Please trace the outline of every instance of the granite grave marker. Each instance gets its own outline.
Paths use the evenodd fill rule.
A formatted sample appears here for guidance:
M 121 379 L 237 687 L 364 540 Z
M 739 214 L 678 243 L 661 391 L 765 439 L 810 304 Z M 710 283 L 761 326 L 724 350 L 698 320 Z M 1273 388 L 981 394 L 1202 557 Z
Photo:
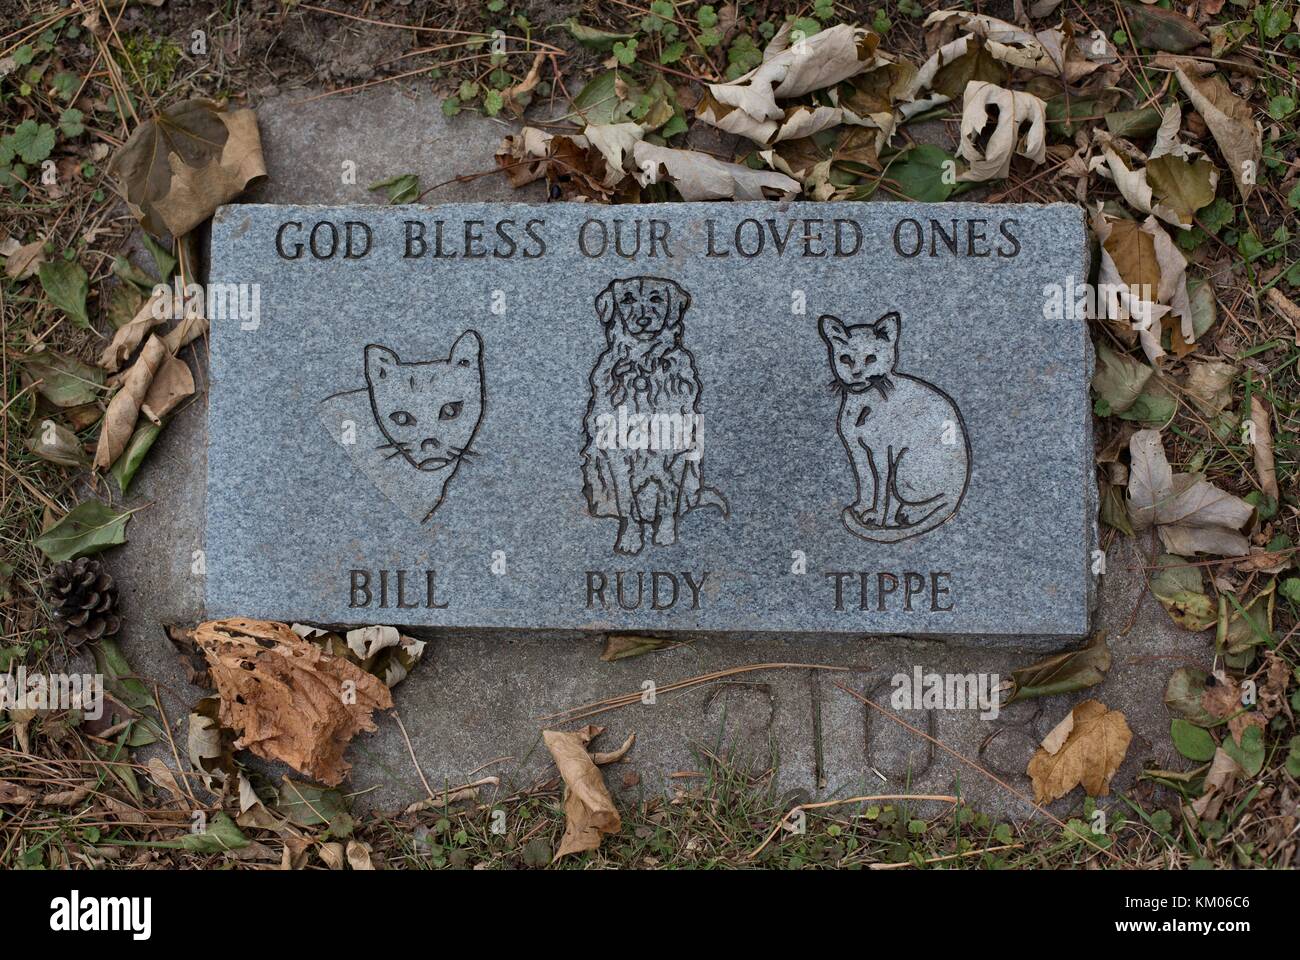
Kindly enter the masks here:
M 966 636 L 1013 642 L 1080 637 L 1088 631 L 1096 509 L 1088 389 L 1093 360 L 1083 317 L 1044 315 L 1050 293 L 1087 280 L 1087 251 L 1082 211 L 1069 205 L 735 203 L 628 206 L 476 204 L 429 207 L 224 207 L 214 219 L 209 307 L 212 326 L 206 550 L 206 613 L 320 622 L 540 628 L 826 632 Z

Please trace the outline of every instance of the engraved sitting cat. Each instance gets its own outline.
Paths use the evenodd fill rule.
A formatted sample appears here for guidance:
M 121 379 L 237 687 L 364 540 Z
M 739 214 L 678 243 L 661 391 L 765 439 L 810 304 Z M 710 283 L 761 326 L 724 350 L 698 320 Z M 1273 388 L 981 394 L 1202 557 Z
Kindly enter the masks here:
M 961 503 L 970 477 L 971 453 L 965 426 L 955 401 L 936 386 L 897 370 L 901 321 L 898 312 L 890 312 L 874 322 L 849 327 L 832 315 L 821 316 L 819 325 L 834 376 L 832 387 L 842 396 L 837 428 L 854 472 L 858 498 L 841 513 L 844 526 L 853 535 L 874 542 L 897 542 L 927 533 L 953 517 Z
M 429 521 L 446 498 L 447 489 L 462 465 L 477 455 L 473 444 L 483 417 L 485 402 L 482 359 L 484 341 L 472 328 L 459 335 L 445 359 L 403 362 L 395 351 L 378 343 L 365 346 L 363 357 L 365 387 L 331 395 L 322 404 L 322 419 L 357 464 L 386 496 L 419 522 Z

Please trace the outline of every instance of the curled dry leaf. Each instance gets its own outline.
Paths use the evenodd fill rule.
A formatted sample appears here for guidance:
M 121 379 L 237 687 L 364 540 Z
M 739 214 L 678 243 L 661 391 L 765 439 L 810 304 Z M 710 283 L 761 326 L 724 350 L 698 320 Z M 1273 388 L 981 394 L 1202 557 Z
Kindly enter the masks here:
M 255 114 L 251 109 L 230 110 L 210 100 L 196 99 L 174 104 L 138 127 L 109 162 L 109 172 L 119 180 L 131 212 L 153 236 L 182 236 L 213 214 L 217 207 L 238 195 L 250 181 L 266 174 Z
M 1240 766 L 1222 747 L 1217 747 L 1205 777 L 1202 795 L 1191 803 L 1191 807 L 1196 816 L 1203 819 L 1216 819 L 1225 798 L 1231 794 L 1237 776 L 1243 772 Z
M 635 732 L 631 732 L 620 746 L 612 751 L 599 752 L 591 754 L 592 760 L 597 766 L 604 766 L 622 760 L 634 745 L 636 737 Z
M 544 742 L 555 761 L 566 787 L 564 802 L 566 829 L 553 861 L 563 856 L 597 848 L 603 835 L 618 832 L 621 828 L 621 820 L 599 770 L 587 750 L 587 745 L 600 729 L 589 726 L 579 731 L 569 732 L 546 730 L 542 733 Z
M 1190 74 L 1182 63 L 1174 67 L 1181 88 L 1203 119 L 1214 138 L 1233 176 L 1243 200 L 1248 199 L 1257 181 L 1262 154 L 1262 127 L 1254 118 L 1254 113 L 1249 104 L 1231 92 L 1226 81 L 1219 76 L 1201 77 Z
M 281 761 L 327 785 L 338 785 L 350 769 L 343 756 L 349 742 L 360 730 L 374 731 L 373 710 L 392 708 L 392 698 L 384 684 L 344 658 L 327 655 L 321 648 L 298 637 L 289 627 L 281 623 L 237 618 L 202 623 L 196 628 L 194 640 L 209 662 L 211 676 L 220 697 L 220 723 L 238 733 L 235 749 L 248 749 L 262 758 Z
M 635 185 L 626 176 L 623 166 L 629 140 L 639 139 L 628 129 L 636 124 L 589 125 L 588 130 L 593 130 L 597 144 L 580 134 L 556 135 L 531 127 L 524 127 L 519 134 L 504 137 L 494 159 L 516 189 L 544 177 L 552 189 L 557 188 L 564 199 L 577 198 L 607 202 L 621 198 L 636 199 L 624 195 L 628 185 L 635 195 Z
M 1100 285 L 1106 292 L 1106 317 L 1130 334 L 1135 328 L 1147 359 L 1156 364 L 1165 354 L 1159 335 L 1163 326 L 1171 323 L 1171 343 L 1180 354 L 1195 340 L 1194 315 L 1187 289 L 1186 260 L 1153 215 L 1141 223 L 1108 216 L 1099 211 L 1092 217 L 1092 225 L 1101 247 Z M 1179 318 L 1179 325 L 1172 324 L 1172 317 Z
M 971 81 L 965 89 L 961 127 L 960 155 L 969 163 L 969 168 L 957 177 L 959 181 L 982 181 L 1007 177 L 1014 154 L 1024 156 L 1036 163 L 1044 162 L 1046 155 L 1046 105 L 1041 99 L 1028 93 L 1009 90 L 985 81 Z M 998 115 L 996 127 L 983 150 L 975 142 L 986 126 L 990 107 L 996 108 Z M 1021 126 L 1028 123 L 1028 129 L 1021 135 Z
M 501 91 L 504 103 L 514 116 L 522 116 L 532 99 L 533 90 L 537 87 L 541 79 L 541 69 L 546 57 L 545 52 L 538 52 L 526 76 L 517 84 L 508 87 Z
M 426 642 L 401 634 L 395 627 L 378 625 L 353 629 L 344 636 L 311 626 L 295 623 L 291 628 L 297 635 L 321 647 L 330 654 L 345 657 L 363 670 L 379 678 L 391 689 L 403 680 L 421 659 L 426 648 Z
M 584 130 L 583 135 L 591 146 L 598 150 L 605 159 L 607 173 L 606 182 L 611 186 L 623 176 L 627 160 L 631 158 L 634 144 L 644 138 L 644 132 L 638 123 L 617 123 L 615 124 L 589 124 Z
M 31 243 L 19 247 L 12 253 L 7 256 L 5 268 L 6 275 L 12 279 L 22 280 L 36 274 L 41 264 L 45 262 L 44 249 L 44 241 L 39 239 Z
M 20 784 L 5 780 L 0 780 L 0 804 L 24 805 L 37 799 L 39 795 L 34 791 Z
M 185 797 L 174 773 L 160 757 L 151 757 L 146 766 L 151 780 L 159 787 L 167 792 L 174 801 L 184 801 Z
M 1140 532 L 1155 527 L 1167 551 L 1180 556 L 1205 553 L 1227 556 L 1246 555 L 1250 543 L 1240 531 L 1254 518 L 1254 508 L 1243 500 L 1218 488 L 1196 474 L 1174 474 L 1165 455 L 1159 432 L 1150 429 L 1137 431 L 1130 440 L 1130 478 L 1128 486 L 1129 513 L 1135 530 Z
M 779 142 L 807 137 L 844 123 L 847 111 L 841 107 L 820 105 L 806 106 L 802 105 L 786 108 L 779 120 L 757 120 L 742 110 L 722 104 L 705 94 L 696 110 L 696 117 L 703 122 L 738 136 L 743 136 L 762 145 L 771 145 Z M 851 120 L 857 118 L 850 113 Z
M 1220 413 L 1232 401 L 1231 386 L 1238 372 L 1238 368 L 1233 364 L 1220 360 L 1211 360 L 1195 363 L 1189 363 L 1189 371 L 1184 388 L 1190 399 L 1204 414 L 1213 417 Z
M 1276 287 L 1271 287 L 1266 294 L 1266 299 L 1280 315 L 1287 319 L 1294 329 L 1294 342 L 1296 346 L 1300 346 L 1300 306 L 1288 298 Z
M 724 162 L 706 154 L 688 150 L 676 150 L 639 141 L 634 146 L 634 160 L 640 172 L 637 179 L 643 186 L 666 177 L 686 201 L 725 199 L 745 200 L 792 199 L 801 190 L 799 182 L 781 173 L 753 170 L 743 165 Z
M 103 419 L 95 455 L 94 464 L 97 469 L 108 470 L 125 449 L 132 434 L 141 406 L 144 402 L 153 379 L 170 357 L 163 341 L 155 335 L 151 335 L 135 362 L 126 373 L 121 387 L 110 402 Z
M 141 413 L 156 425 L 161 426 L 162 419 L 175 409 L 180 402 L 194 393 L 195 385 L 192 374 L 186 362 L 174 356 L 169 356 L 150 385 L 141 408 Z
M 937 47 L 918 72 L 912 88 L 913 95 L 923 89 L 947 87 L 941 72 L 946 67 L 967 61 L 968 69 L 957 80 L 1001 80 L 1001 76 L 989 76 L 980 64 L 981 58 L 1013 68 L 1061 78 L 1070 84 L 1077 83 L 1103 66 L 1117 61 L 1117 51 L 1100 31 L 1095 31 L 1082 43 L 1076 42 L 1075 27 L 1066 19 L 1059 28 L 1032 32 L 991 16 L 959 10 L 941 10 L 930 14 L 925 22 L 928 41 Z M 957 92 L 945 89 L 940 93 L 953 94 Z
M 202 775 L 209 789 L 224 783 L 237 769 L 233 755 L 234 734 L 223 727 L 219 719 L 220 705 L 218 697 L 205 697 L 196 704 L 188 719 L 187 740 L 187 753 L 191 766 Z
M 194 340 L 206 335 L 208 331 L 208 320 L 200 313 L 189 309 L 184 317 L 170 330 L 165 333 L 162 338 L 168 352 L 174 356 L 180 349 Z
M 1089 796 L 1108 796 L 1110 783 L 1123 761 L 1132 735 L 1122 712 L 1111 710 L 1097 700 L 1087 700 L 1076 706 L 1045 738 L 1028 765 L 1027 772 L 1033 783 L 1036 803 L 1051 802 L 1069 793 L 1075 786 L 1082 785 Z
M 1280 495 L 1275 464 L 1269 404 L 1257 394 L 1251 393 L 1251 419 L 1254 429 L 1253 448 L 1255 465 L 1262 493 L 1276 501 Z
M 777 33 L 764 51 L 762 65 L 731 82 L 707 84 L 708 93 L 704 101 L 705 122 L 721 125 L 731 110 L 739 110 L 754 122 L 785 120 L 785 111 L 775 102 L 779 98 L 792 98 L 837 84 L 864 71 L 876 62 L 874 55 L 879 38 L 875 33 L 841 23 L 791 44 L 792 22 L 787 22 Z M 749 136 L 746 130 L 736 130 L 744 135 Z
M 25 447 L 38 457 L 60 465 L 73 467 L 84 466 L 88 460 L 80 442 L 75 433 L 59 423 L 48 419 L 38 422 L 32 435 L 25 440 Z
M 141 306 L 129 321 L 117 328 L 110 343 L 102 352 L 98 362 L 98 366 L 111 373 L 119 370 L 148 334 L 164 322 L 168 314 L 163 302 L 172 300 L 173 295 L 169 289 L 159 287 Z
M 372 871 L 376 869 L 372 859 L 372 850 L 369 844 L 359 840 L 349 840 L 346 849 L 347 862 L 353 870 Z
M 1010 696 L 1003 701 L 1003 706 L 1022 700 L 1040 696 L 1056 695 L 1079 690 L 1101 683 L 1111 664 L 1111 655 L 1103 632 L 1097 632 L 1083 649 L 1059 654 L 1012 672 Z
M 1193 225 L 1195 213 L 1212 202 L 1215 197 L 1219 176 L 1217 169 L 1204 157 L 1187 159 L 1168 152 L 1161 155 L 1153 154 L 1144 167 L 1133 167 L 1124 157 L 1119 140 L 1097 127 L 1092 135 L 1103 151 L 1089 162 L 1089 170 L 1100 172 L 1113 181 L 1128 204 L 1143 213 L 1151 214 L 1180 229 L 1188 229 Z M 1170 151 L 1180 145 L 1167 142 L 1161 146 Z

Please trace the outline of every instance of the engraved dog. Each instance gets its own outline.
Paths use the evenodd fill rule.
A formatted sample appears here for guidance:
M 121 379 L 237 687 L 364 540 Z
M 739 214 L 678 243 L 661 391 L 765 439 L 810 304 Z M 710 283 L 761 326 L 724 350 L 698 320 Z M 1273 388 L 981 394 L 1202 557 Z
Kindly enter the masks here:
M 591 515 L 619 520 L 615 551 L 633 556 L 642 550 L 648 526 L 655 545 L 675 544 L 679 519 L 694 508 L 712 506 L 725 518 L 729 507 L 722 493 L 702 483 L 699 423 L 701 385 L 692 353 L 683 345 L 684 315 L 690 303 L 690 294 L 674 281 L 651 276 L 613 280 L 594 300 L 607 343 L 589 375 L 591 394 L 584 422 L 586 441 L 583 451 L 584 494 Z M 629 443 L 626 423 L 688 425 L 689 443 L 664 443 L 661 437 L 634 436 Z

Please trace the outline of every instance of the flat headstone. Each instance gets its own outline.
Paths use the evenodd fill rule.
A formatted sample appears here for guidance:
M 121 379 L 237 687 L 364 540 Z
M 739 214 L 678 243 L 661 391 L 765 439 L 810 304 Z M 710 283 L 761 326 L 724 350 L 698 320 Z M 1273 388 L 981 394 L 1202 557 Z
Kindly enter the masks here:
M 431 207 L 226 206 L 214 220 L 208 312 L 212 322 L 206 549 L 206 613 L 320 622 L 485 627 L 866 633 L 980 637 L 1009 643 L 1083 636 L 1089 628 L 1096 509 L 1088 387 L 1093 361 L 1083 318 L 1045 319 L 1044 302 L 1088 276 L 1083 214 L 1076 206 L 768 203 L 631 206 L 472 204 Z

